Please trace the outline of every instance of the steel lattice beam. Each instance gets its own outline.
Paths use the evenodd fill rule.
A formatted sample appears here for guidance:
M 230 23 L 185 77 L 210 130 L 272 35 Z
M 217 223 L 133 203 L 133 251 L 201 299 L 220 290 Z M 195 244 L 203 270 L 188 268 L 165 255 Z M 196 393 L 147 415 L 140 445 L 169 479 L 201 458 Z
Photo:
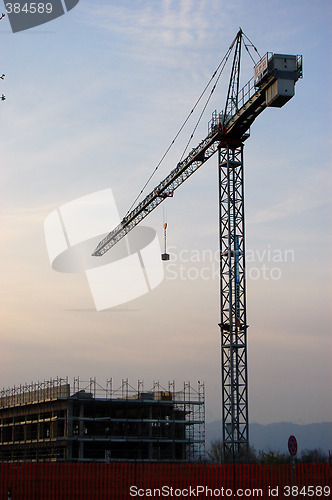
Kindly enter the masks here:
M 222 385 L 222 423 L 224 460 L 233 462 L 244 460 L 247 456 L 249 447 L 248 424 L 247 369 L 247 331 L 246 308 L 245 262 L 244 194 L 243 190 L 243 144 L 236 147 L 227 146 L 219 150 L 219 186 L 220 208 L 220 264 L 221 274 L 220 278 L 221 296 L 221 321 L 219 325 L 221 332 Z
M 171 172 L 147 197 L 122 220 L 120 224 L 116 227 L 102 240 L 94 251 L 93 256 L 101 256 L 110 249 L 163 201 L 168 197 L 173 195 L 173 192 L 217 151 L 219 142 L 221 138 L 221 134 L 220 130 L 210 131 L 210 134 L 181 162 Z

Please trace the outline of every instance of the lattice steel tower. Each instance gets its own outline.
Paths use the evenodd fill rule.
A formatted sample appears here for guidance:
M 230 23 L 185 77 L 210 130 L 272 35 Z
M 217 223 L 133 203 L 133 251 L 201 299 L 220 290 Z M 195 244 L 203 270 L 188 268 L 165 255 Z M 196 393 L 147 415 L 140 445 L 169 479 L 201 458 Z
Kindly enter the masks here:
M 234 54 L 225 107 L 221 113 L 214 112 L 210 121 L 208 134 L 169 174 L 146 198 L 129 211 L 118 226 L 113 229 L 99 244 L 92 255 L 101 256 L 110 249 L 152 211 L 167 198 L 173 196 L 174 191 L 218 150 L 219 182 L 220 287 L 220 299 L 221 317 L 219 325 L 221 334 L 222 386 L 222 426 L 224 462 L 245 461 L 249 450 L 248 393 L 247 370 L 247 330 L 245 268 L 245 244 L 243 162 L 243 143 L 249 136 L 249 128 L 258 115 L 267 107 L 282 107 L 295 93 L 295 82 L 302 77 L 302 56 L 267 53 L 254 68 L 254 76 L 241 90 L 239 86 L 240 76 L 241 47 L 254 47 L 243 42 L 244 33 L 240 29 L 213 76 L 218 80 L 233 49 Z M 216 82 L 210 93 L 209 100 L 216 87 Z
M 219 156 L 220 240 L 220 260 L 221 320 L 220 324 L 221 336 L 222 382 L 222 411 L 224 458 L 232 461 L 247 457 L 249 440 L 248 433 L 247 356 L 246 288 L 245 283 L 245 241 L 244 218 L 243 179 L 243 144 L 236 147 L 228 145 L 220 149 Z

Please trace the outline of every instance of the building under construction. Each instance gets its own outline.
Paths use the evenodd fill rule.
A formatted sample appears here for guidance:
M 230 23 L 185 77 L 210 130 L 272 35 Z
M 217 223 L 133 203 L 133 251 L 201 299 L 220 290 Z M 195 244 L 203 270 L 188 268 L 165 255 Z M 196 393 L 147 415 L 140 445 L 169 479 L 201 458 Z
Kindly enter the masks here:
M 197 389 L 193 388 L 190 383 L 185 383 L 180 391 L 176 391 L 174 382 L 170 382 L 167 389 L 160 386 L 159 382 L 154 383 L 152 390 L 144 391 L 142 380 L 138 381 L 137 388 L 130 386 L 127 380 L 123 380 L 121 386 L 114 389 L 112 379 L 108 380 L 105 387 L 100 386 L 94 378 L 85 383 L 75 377 L 72 389 L 67 379 L 57 378 L 46 381 L 18 386 L 0 391 L 0 461 L 5 462 L 30 461 L 129 461 L 185 462 L 200 461 L 204 455 L 205 430 L 204 414 L 204 385 L 198 382 Z

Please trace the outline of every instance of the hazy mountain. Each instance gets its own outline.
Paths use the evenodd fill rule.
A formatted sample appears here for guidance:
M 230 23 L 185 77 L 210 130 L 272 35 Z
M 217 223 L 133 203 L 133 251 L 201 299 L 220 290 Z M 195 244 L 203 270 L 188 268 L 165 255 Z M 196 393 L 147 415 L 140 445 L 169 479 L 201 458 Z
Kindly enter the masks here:
M 261 450 L 269 448 L 277 451 L 288 451 L 288 439 L 291 434 L 297 438 L 299 454 L 303 449 L 310 449 L 321 448 L 326 454 L 330 449 L 332 452 L 332 422 L 317 423 L 305 425 L 301 425 L 288 422 L 281 422 L 266 425 L 262 425 L 255 423 L 250 424 L 249 429 L 249 434 L 250 444 L 254 446 L 256 450 Z M 208 449 L 210 441 L 221 437 L 221 422 L 217 421 L 206 424 L 206 448 Z

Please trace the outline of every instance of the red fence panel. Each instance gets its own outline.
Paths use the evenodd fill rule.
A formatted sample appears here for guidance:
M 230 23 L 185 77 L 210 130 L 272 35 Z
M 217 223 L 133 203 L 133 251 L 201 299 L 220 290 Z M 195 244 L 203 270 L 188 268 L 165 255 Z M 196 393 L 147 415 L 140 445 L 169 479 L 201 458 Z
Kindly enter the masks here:
M 0 463 L 0 500 L 7 500 L 9 490 L 13 500 L 125 500 L 135 498 L 226 498 L 261 498 L 265 499 L 278 498 L 282 499 L 331 498 L 332 468 L 331 464 L 295 464 L 293 476 L 291 465 L 230 465 L 208 464 L 116 463 L 43 463 Z

